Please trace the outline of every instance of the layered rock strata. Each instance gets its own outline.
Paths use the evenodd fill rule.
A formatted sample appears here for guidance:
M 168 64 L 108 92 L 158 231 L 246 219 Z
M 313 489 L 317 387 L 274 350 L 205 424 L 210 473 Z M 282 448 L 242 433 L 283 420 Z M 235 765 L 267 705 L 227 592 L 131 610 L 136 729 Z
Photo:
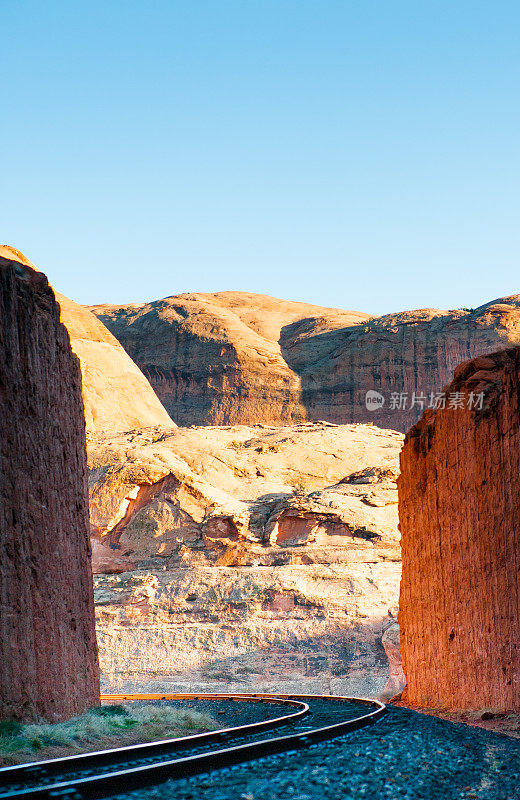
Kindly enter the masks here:
M 520 348 L 511 348 L 460 365 L 448 390 L 460 399 L 460 407 L 425 413 L 419 423 L 407 434 L 401 457 L 401 476 L 399 480 L 399 510 L 402 539 L 403 574 L 399 615 L 404 670 L 407 678 L 406 701 L 423 706 L 457 709 L 485 708 L 520 711 L 520 594 L 519 571 L 520 535 L 519 509 L 520 439 Z
M 151 690 L 254 689 L 296 691 L 304 682 L 311 691 L 376 693 L 384 688 L 389 668 L 381 640 L 389 612 L 397 605 L 400 565 L 397 513 L 396 468 L 403 435 L 371 426 L 308 423 L 292 427 L 248 426 L 136 430 L 126 435 L 92 437 L 89 447 L 91 514 L 99 640 L 104 686 L 116 690 L 143 686 Z
M 460 362 L 520 342 L 520 296 L 501 298 L 478 308 L 449 311 L 425 309 L 372 318 L 365 314 L 290 302 L 236 291 L 211 294 L 176 295 L 150 304 L 94 307 L 93 312 L 105 323 L 145 374 L 169 413 L 181 425 L 257 423 L 283 424 L 305 420 L 327 420 L 335 423 L 372 422 L 378 426 L 405 431 L 418 420 L 426 407 L 443 402 L 438 396 Z M 381 394 L 380 402 L 367 406 L 367 391 Z
M 68 333 L 59 320 L 60 310 L 45 276 L 18 260 L 12 260 L 0 252 L 0 696 L 0 718 L 60 718 L 77 714 L 99 702 L 99 674 L 95 633 L 89 539 L 85 435 L 80 371 L 77 357 L 71 351 Z

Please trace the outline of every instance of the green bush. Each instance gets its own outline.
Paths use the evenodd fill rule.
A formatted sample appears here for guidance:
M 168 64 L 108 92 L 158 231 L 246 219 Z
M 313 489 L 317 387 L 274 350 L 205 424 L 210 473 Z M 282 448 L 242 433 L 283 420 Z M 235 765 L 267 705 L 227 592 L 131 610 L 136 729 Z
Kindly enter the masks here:
M 246 443 L 243 441 L 237 440 L 233 440 L 229 442 L 228 447 L 232 449 L 237 450 L 243 449 L 247 447 Z

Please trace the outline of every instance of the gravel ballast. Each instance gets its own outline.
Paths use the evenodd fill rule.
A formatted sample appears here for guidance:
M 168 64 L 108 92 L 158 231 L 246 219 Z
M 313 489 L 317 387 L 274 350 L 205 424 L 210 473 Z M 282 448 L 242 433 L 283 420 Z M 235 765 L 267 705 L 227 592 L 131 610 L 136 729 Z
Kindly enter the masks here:
M 294 753 L 278 755 L 187 780 L 171 781 L 163 785 L 118 796 L 118 800 L 202 800 L 354 800 L 367 797 L 371 800 L 392 800 L 398 798 L 438 800 L 520 800 L 520 741 L 477 728 L 451 722 L 403 708 L 392 707 L 384 718 L 373 726 L 350 733 L 340 739 Z

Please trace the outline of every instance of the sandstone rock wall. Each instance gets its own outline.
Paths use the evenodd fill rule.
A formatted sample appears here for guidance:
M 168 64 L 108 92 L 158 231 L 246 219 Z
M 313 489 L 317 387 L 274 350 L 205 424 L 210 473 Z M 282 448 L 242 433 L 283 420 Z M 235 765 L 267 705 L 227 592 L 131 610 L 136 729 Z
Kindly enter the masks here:
M 187 294 L 168 298 L 149 304 L 125 306 L 98 306 L 91 309 L 114 334 L 132 358 L 141 368 L 171 416 L 179 425 L 232 424 L 253 424 L 259 421 L 274 424 L 298 422 L 307 416 L 302 400 L 300 375 L 287 363 L 282 351 L 281 340 L 284 329 L 298 321 L 311 319 L 318 331 L 324 323 L 327 329 L 344 327 L 369 318 L 366 314 L 332 309 L 239 292 L 223 292 L 214 294 Z
M 399 510 L 402 539 L 403 572 L 399 618 L 404 669 L 407 679 L 406 702 L 450 709 L 488 708 L 520 711 L 520 592 L 519 569 L 520 537 L 520 348 L 513 348 L 473 360 L 458 367 L 448 391 L 460 393 L 462 408 L 428 412 L 407 435 L 401 457 L 401 476 L 399 480 Z M 483 409 L 468 407 L 470 393 L 484 393 Z
M 343 311 L 239 292 L 224 292 L 215 294 L 179 295 L 145 305 L 93 307 L 94 313 L 108 326 L 150 381 L 169 413 L 180 424 L 251 424 L 258 421 L 273 424 L 325 420 L 337 423 L 367 422 L 404 432 L 420 418 L 423 409 L 452 377 L 456 365 L 475 356 L 520 343 L 520 297 L 503 298 L 474 310 L 441 311 L 426 309 L 373 318 L 359 312 Z M 374 410 L 366 409 L 365 396 L 369 389 L 384 395 L 384 407 Z
M 80 712 L 99 702 L 99 681 L 88 533 L 88 504 L 84 421 L 79 362 L 71 350 L 67 331 L 59 322 L 60 309 L 44 275 L 21 262 L 0 256 L 0 704 L 0 718 L 63 718 Z
M 294 331 L 283 349 L 286 360 L 301 377 L 302 402 L 310 419 L 325 419 L 335 422 L 372 422 L 376 425 L 406 432 L 452 378 L 457 365 L 476 356 L 520 343 L 520 310 L 516 296 L 491 303 L 473 311 L 444 312 L 430 309 L 390 315 L 338 332 L 327 333 L 329 356 L 317 360 L 312 356 L 317 336 Z M 384 396 L 384 406 L 375 410 L 366 409 L 365 397 L 368 390 L 375 390 Z
M 151 429 L 110 436 L 92 436 L 88 446 L 89 468 L 90 516 L 93 537 L 120 558 L 127 556 L 133 563 L 145 567 L 213 563 L 221 558 L 262 563 L 293 561 L 304 546 L 341 548 L 347 546 L 392 548 L 398 559 L 396 469 L 402 434 L 363 425 L 338 426 L 326 423 L 308 423 L 290 427 L 253 426 Z
M 86 309 L 60 294 L 55 293 L 61 309 L 61 320 L 68 330 L 73 350 L 79 358 L 81 367 L 86 426 L 89 432 L 107 431 L 112 432 L 130 430 L 138 427 L 162 425 L 171 428 L 174 424 L 142 372 L 131 359 L 117 340 L 101 322 Z

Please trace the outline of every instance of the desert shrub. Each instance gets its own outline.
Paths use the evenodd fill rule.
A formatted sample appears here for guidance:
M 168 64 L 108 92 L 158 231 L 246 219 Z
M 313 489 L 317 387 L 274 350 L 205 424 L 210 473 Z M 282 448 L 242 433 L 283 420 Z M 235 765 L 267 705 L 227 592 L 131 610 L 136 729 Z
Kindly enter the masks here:
M 233 440 L 229 442 L 227 446 L 232 449 L 237 450 L 243 449 L 247 447 L 247 446 L 246 442 L 238 440 Z
M 310 482 L 308 477 L 300 473 L 293 476 L 288 482 L 291 487 L 292 487 L 294 496 L 301 497 L 305 496 L 310 490 Z
M 191 730 L 211 730 L 217 727 L 216 723 L 209 715 L 166 705 L 160 706 L 152 704 L 130 704 L 95 707 L 82 715 L 59 723 L 33 723 L 25 724 L 9 721 L 0 721 L 0 758 L 3 762 L 20 763 L 31 759 L 31 755 L 48 747 L 67 747 L 73 752 L 84 751 L 96 746 L 106 747 L 111 743 L 116 747 L 118 738 L 131 732 L 134 741 L 150 741 L 157 738 L 175 737 Z

